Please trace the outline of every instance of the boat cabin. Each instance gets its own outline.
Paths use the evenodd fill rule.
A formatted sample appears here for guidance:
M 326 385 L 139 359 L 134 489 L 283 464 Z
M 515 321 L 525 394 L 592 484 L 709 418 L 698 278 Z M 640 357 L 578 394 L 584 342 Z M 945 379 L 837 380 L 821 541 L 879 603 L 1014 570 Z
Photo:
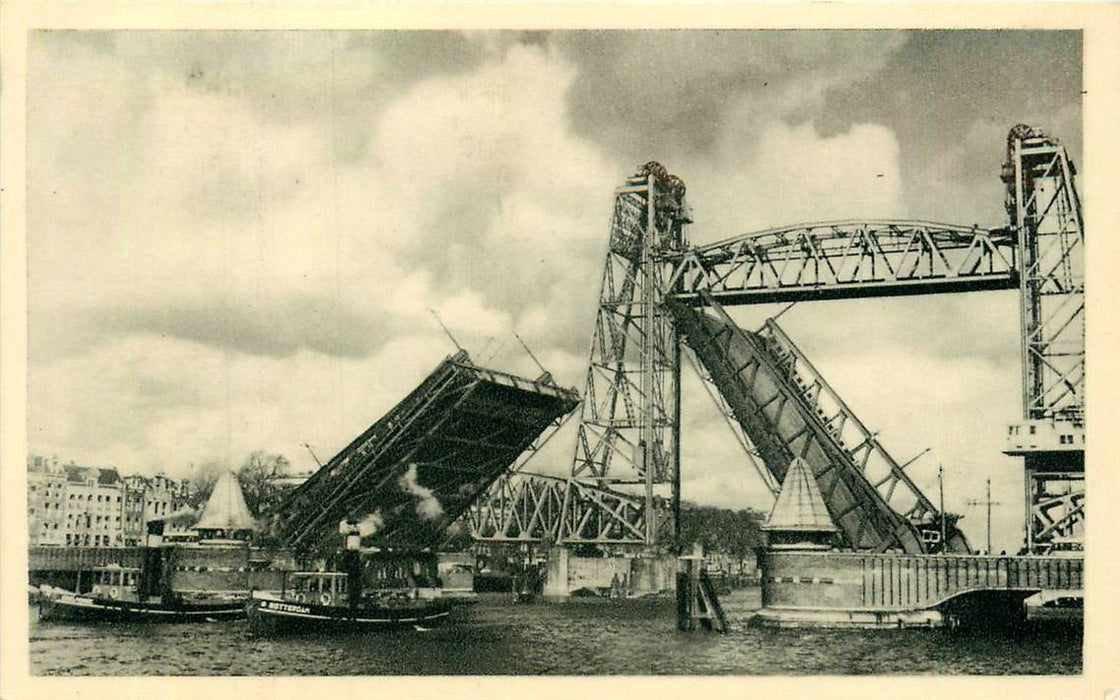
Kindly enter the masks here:
M 338 572 L 292 572 L 285 577 L 283 595 L 284 599 L 323 605 L 345 605 L 347 601 L 347 592 L 348 574 Z
M 92 583 L 92 588 L 91 592 L 94 597 L 133 602 L 138 601 L 138 583 L 141 569 L 116 566 L 94 567 L 90 572 Z

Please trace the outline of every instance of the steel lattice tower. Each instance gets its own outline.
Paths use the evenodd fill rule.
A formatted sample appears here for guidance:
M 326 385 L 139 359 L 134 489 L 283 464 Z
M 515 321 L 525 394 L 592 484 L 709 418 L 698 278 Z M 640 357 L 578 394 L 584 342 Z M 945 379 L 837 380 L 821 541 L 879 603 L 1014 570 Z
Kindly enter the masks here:
M 631 491 L 643 488 L 645 545 L 664 543 L 673 532 L 679 511 L 680 345 L 670 317 L 663 307 L 664 284 L 672 269 L 663 256 L 686 247 L 684 226 L 689 220 L 684 200 L 685 184 L 657 163 L 649 162 L 617 191 L 585 386 L 583 406 L 571 472 L 573 478 Z M 658 513 L 665 510 L 665 485 L 670 484 L 674 518 L 658 518 Z
M 1082 547 L 1084 508 L 1084 398 L 1085 378 L 1084 231 L 1079 199 L 1074 186 L 1075 169 L 1064 147 L 1055 139 L 1026 125 L 1018 125 L 1009 132 L 1007 161 L 1001 175 L 1007 187 L 1006 205 L 1012 230 L 1018 240 L 1023 402 L 1023 423 L 1009 427 L 1007 454 L 1024 456 L 1026 501 L 1026 551 L 1045 552 L 1056 546 L 1074 548 Z

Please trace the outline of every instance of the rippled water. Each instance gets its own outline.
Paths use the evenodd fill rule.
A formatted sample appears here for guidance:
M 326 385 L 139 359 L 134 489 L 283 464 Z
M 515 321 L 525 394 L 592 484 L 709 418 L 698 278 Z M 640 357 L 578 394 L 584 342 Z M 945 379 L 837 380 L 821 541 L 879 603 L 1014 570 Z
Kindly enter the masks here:
M 196 624 L 76 625 L 38 622 L 33 609 L 30 631 L 31 673 L 38 675 L 306 675 L 681 674 L 805 675 L 812 674 L 1076 674 L 1081 672 L 1081 625 L 1036 622 L 1021 632 L 994 636 L 943 630 L 844 631 L 749 629 L 745 621 L 759 605 L 758 589 L 746 589 L 722 598 L 733 629 L 728 635 L 676 632 L 673 600 L 606 601 L 581 599 L 563 603 L 512 604 L 506 595 L 484 595 L 477 604 L 458 611 L 456 622 L 427 632 L 407 631 L 363 635 L 269 638 L 253 637 L 244 621 Z

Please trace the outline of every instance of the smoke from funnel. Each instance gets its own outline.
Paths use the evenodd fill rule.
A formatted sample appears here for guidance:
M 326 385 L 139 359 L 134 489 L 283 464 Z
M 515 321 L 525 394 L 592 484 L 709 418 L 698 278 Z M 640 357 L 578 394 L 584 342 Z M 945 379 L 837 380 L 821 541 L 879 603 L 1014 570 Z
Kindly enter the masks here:
M 356 524 L 360 537 L 367 537 L 376 533 L 384 524 L 379 508 L 356 523 L 350 520 L 344 520 L 340 522 L 339 530 L 341 534 L 348 534 Z
M 429 520 L 437 518 L 445 513 L 442 506 L 431 490 L 419 484 L 417 478 L 417 468 L 415 464 L 410 464 L 408 470 L 400 479 L 398 483 L 403 490 L 417 497 L 416 508 L 417 514 L 421 517 Z
M 363 520 L 359 522 L 359 534 L 363 537 L 371 536 L 381 529 L 384 523 L 379 509 L 366 516 Z

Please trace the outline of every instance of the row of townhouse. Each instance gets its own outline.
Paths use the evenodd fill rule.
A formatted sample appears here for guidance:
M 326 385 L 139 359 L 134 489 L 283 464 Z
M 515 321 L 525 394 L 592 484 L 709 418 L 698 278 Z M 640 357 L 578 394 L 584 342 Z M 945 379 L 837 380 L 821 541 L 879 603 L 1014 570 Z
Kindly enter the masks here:
M 58 459 L 31 455 L 28 459 L 28 531 L 31 545 L 78 546 L 133 546 L 143 543 L 147 521 L 169 515 L 185 507 L 189 485 L 186 481 L 178 483 L 162 475 L 151 477 L 121 476 L 115 468 L 98 468 L 59 463 Z

